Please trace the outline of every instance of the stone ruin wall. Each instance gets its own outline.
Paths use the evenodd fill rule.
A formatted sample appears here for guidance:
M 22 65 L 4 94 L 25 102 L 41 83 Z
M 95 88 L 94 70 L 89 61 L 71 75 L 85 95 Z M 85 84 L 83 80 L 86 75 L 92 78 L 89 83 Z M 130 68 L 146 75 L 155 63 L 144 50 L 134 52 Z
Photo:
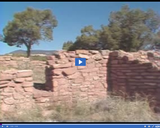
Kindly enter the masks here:
M 47 90 L 51 90 L 53 91 L 54 99 L 55 102 L 59 102 L 63 101 L 71 103 L 76 102 L 79 100 L 82 101 L 91 102 L 102 99 L 105 99 L 107 95 L 107 64 L 109 55 L 109 51 L 102 51 L 101 53 L 98 51 L 92 51 L 79 50 L 75 51 L 68 52 L 62 51 L 57 54 L 58 55 L 48 57 L 46 72 L 46 88 Z M 86 66 L 75 66 L 75 58 L 86 58 Z
M 27 77 L 31 80 L 31 76 L 26 76 L 25 79 L 23 75 L 16 78 L 20 72 L 31 72 L 29 71 L 17 71 L 13 72 L 4 71 L 0 73 L 5 78 L 9 76 L 9 80 L 1 80 L 3 77 L 0 80 L 0 93 L 3 94 L 10 92 L 10 100 L 8 96 L 2 96 L 1 102 L 8 107 L 12 107 L 16 104 L 22 104 L 23 100 L 18 99 L 14 99 L 14 95 L 17 95 L 17 97 L 22 98 L 26 97 L 24 101 L 29 99 L 26 96 L 32 97 L 30 101 L 39 105 L 45 105 L 49 103 L 74 103 L 80 100 L 81 101 L 93 102 L 94 101 L 107 98 L 107 92 L 111 91 L 116 93 L 116 95 L 126 96 L 132 96 L 136 93 L 138 93 L 146 95 L 150 95 L 155 101 L 153 104 L 160 107 L 160 53 L 148 51 L 150 52 L 141 51 L 133 53 L 129 53 L 121 51 L 113 51 L 103 50 L 99 51 L 91 50 L 78 50 L 69 52 L 63 51 L 59 51 L 58 55 L 49 56 L 46 65 L 46 71 L 45 73 L 46 77 L 45 90 L 38 90 L 33 87 L 33 81 L 30 82 L 28 91 L 24 88 L 28 88 L 28 87 L 24 87 L 25 83 Z M 86 58 L 86 66 L 75 66 L 75 58 Z M 18 87 L 23 89 L 23 96 L 19 95 L 22 93 L 15 94 L 17 85 Z M 16 82 L 15 79 L 21 79 L 21 82 Z M 9 102 L 11 104 L 5 104 Z M 7 76 L 6 74 L 11 74 Z M 32 87 L 30 86 L 32 82 Z M 11 79 L 10 75 L 12 75 Z
M 31 66 L 37 68 L 45 68 L 45 66 L 46 62 L 44 61 L 40 61 L 32 60 L 32 61 L 28 58 L 24 57 L 20 57 L 4 56 L 0 56 L 0 63 L 1 67 L 0 65 L 0 70 L 16 69 L 20 70 L 29 69 Z
M 29 109 L 33 107 L 35 106 L 33 105 L 44 106 L 48 105 L 48 103 L 51 103 L 53 97 L 52 96 L 53 93 L 45 91 L 46 90 L 38 90 L 34 88 L 33 75 L 33 71 L 31 70 L 8 70 L 6 71 L 0 71 L 0 100 L 1 112 L 12 111 L 13 111 L 16 109 L 18 110 L 22 108 L 23 109 Z
M 151 106 L 159 106 L 154 110 L 159 111 L 158 107 L 160 107 L 160 53 L 156 52 L 144 52 L 142 51 L 134 53 L 127 53 L 122 51 L 120 52 L 112 52 L 110 55 L 111 75 L 110 77 L 111 81 L 112 91 L 114 91 L 116 95 L 121 95 L 127 97 L 131 97 L 135 96 L 136 93 L 140 95 L 140 96 L 144 96 L 149 98 L 151 102 L 150 103 Z
M 48 57 L 46 72 L 46 90 L 53 90 L 54 100 L 59 102 L 63 101 L 72 102 L 79 100 L 91 102 L 98 99 L 102 99 L 107 98 L 107 92 L 110 91 L 115 93 L 120 96 L 134 96 L 136 93 L 147 96 L 149 95 L 152 99 L 151 105 L 155 106 L 155 105 L 160 107 L 160 52 L 146 51 L 142 51 L 130 53 L 125 52 L 120 50 L 118 51 L 113 51 L 103 50 L 99 51 L 89 50 L 78 50 L 74 51 L 66 52 L 61 50 L 57 55 Z M 75 58 L 86 58 L 86 66 L 75 66 Z
M 0 98 L 1 110 L 4 111 L 9 111 L 13 110 L 18 107 L 18 108 L 24 106 L 31 107 L 31 106 L 33 102 L 33 84 L 32 71 L 30 70 L 26 70 L 18 71 L 14 70 L 11 70 L 7 71 L 1 71 L 0 74 Z

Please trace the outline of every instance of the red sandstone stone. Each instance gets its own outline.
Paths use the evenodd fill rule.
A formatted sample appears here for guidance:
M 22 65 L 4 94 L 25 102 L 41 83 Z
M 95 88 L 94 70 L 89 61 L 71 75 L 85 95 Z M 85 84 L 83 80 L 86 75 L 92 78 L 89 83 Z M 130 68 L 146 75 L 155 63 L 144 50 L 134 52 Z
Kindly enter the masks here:
M 72 64 L 71 63 L 67 63 L 65 64 L 55 64 L 51 65 L 54 69 L 59 68 L 67 68 L 72 66 Z
M 60 79 L 64 77 L 62 76 L 51 76 L 50 80 L 51 79 Z
M 150 86 L 154 85 L 153 86 L 158 84 L 154 83 L 144 83 L 144 85 L 152 85 Z
M 81 73 L 77 72 L 75 73 L 66 77 L 70 78 L 68 79 L 75 79 L 79 77 L 81 75 L 79 74 Z
M 85 92 L 89 89 L 87 88 L 80 88 L 80 91 Z
M 9 97 L 12 96 L 12 93 L 7 93 L 9 92 L 5 93 L 7 92 L 3 92 L 2 91 L 1 96 L 5 96 Z
M 23 83 L 25 80 L 25 78 L 16 78 L 13 80 L 17 83 Z
M 132 76 L 137 76 L 135 75 L 139 76 L 141 74 L 137 73 L 124 73 L 127 75 Z
M 118 52 L 114 52 L 110 53 L 110 56 L 117 57 L 118 56 Z
M 76 50 L 76 54 L 89 54 L 89 51 L 85 50 Z
M 27 77 L 31 77 L 33 73 L 33 71 L 31 70 L 21 70 L 17 72 L 17 77 L 20 78 Z
M 10 105 L 14 104 L 14 100 L 11 96 L 10 98 L 7 98 L 3 99 L 4 103 L 8 105 Z
M 1 73 L 0 74 L 0 81 L 2 81 L 11 80 L 13 77 L 11 74 Z
M 68 75 L 72 75 L 73 74 L 77 71 L 76 67 L 71 67 L 73 68 L 69 68 L 63 69 L 62 73 L 63 73 L 68 76 Z
M 14 92 L 13 94 L 13 98 L 16 100 L 23 99 L 25 97 L 19 93 Z
M 59 52 L 57 57 L 60 59 L 63 59 L 67 57 L 63 54 L 65 53 Z
M 55 79 L 53 82 L 53 87 L 57 87 L 58 85 L 58 83 Z
M 55 56 L 47 56 L 47 60 L 55 60 Z
M 95 60 L 91 58 L 90 57 L 87 61 L 86 59 L 86 64 L 89 64 L 95 62 Z
M 141 73 L 141 75 L 147 76 L 145 75 L 151 76 L 149 75 L 156 76 L 160 76 L 160 73 Z
M 33 92 L 33 87 L 26 87 L 25 86 L 24 91 L 29 92 Z
M 58 75 L 58 76 L 62 75 L 62 69 L 55 69 L 53 70 L 52 71 L 52 75 Z
M 102 60 L 103 59 L 101 55 L 99 54 L 95 54 L 97 55 L 93 55 L 92 58 L 97 61 L 100 60 Z
M 79 70 L 88 68 L 85 66 L 78 66 L 77 69 Z
M 31 82 L 33 81 L 33 77 L 28 77 L 24 79 L 26 80 L 24 81 Z
M 0 87 L 1 88 L 7 87 L 9 85 L 7 84 L 1 84 Z
M 9 83 L 9 81 L 0 81 L 0 88 L 1 86 L 1 85 Z
M 86 58 L 87 60 L 91 57 L 89 55 L 79 54 L 79 58 Z
M 118 64 L 118 60 L 113 60 L 112 59 L 111 64 Z
M 41 98 L 36 99 L 36 103 L 42 103 L 49 102 L 51 100 L 48 98 L 41 97 Z
M 58 79 L 55 81 L 57 81 L 59 85 L 66 85 L 68 82 L 68 80 L 64 79 Z
M 89 64 L 86 65 L 89 70 L 91 67 L 91 69 L 95 68 L 95 64 L 93 63 Z
M 22 84 L 22 87 L 25 87 L 23 88 L 28 87 L 33 87 L 33 82 L 25 82 Z
M 4 92 L 9 93 L 11 93 L 15 90 L 12 88 L 4 88 Z
M 19 93 L 23 93 L 24 91 L 23 87 L 22 89 L 22 84 L 16 84 L 15 87 L 15 91 Z

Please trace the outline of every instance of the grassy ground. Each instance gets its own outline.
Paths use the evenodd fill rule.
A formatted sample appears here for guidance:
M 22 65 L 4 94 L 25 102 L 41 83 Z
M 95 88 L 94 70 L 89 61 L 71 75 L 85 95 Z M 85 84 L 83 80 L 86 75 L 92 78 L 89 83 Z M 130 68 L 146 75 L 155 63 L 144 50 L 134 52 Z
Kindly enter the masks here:
M 37 121 L 44 122 L 55 122 L 53 121 L 60 122 L 87 122 L 85 121 L 93 122 L 97 122 L 95 121 L 102 122 L 145 122 L 160 121 L 159 117 L 154 114 L 151 110 L 147 101 L 145 100 L 125 101 L 125 100 L 118 97 L 108 97 L 108 99 L 107 100 L 99 101 L 93 104 L 79 103 L 74 106 L 75 107 L 70 107 L 66 105 L 62 106 L 63 105 L 51 105 L 44 110 L 44 108 L 36 107 L 31 110 L 18 110 L 13 113 L 5 113 L 5 114 L 1 119 L 1 121 L 14 121 L 19 122 L 23 121 L 25 122 L 29 121 L 33 122 Z

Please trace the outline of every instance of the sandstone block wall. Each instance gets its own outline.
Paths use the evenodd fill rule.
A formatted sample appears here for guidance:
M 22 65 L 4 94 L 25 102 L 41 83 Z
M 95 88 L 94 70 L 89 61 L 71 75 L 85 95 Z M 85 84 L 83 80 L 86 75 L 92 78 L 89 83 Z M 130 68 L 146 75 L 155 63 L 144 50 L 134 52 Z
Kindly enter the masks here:
M 0 98 L 1 110 L 4 111 L 14 110 L 14 108 L 25 107 L 30 107 L 34 104 L 41 105 L 47 105 L 51 103 L 74 103 L 78 101 L 87 102 L 92 102 L 98 100 L 105 99 L 107 96 L 107 91 L 115 92 L 116 95 L 121 96 L 134 96 L 136 92 L 144 96 L 145 95 L 149 95 L 154 101 L 152 104 L 160 107 L 160 53 L 148 51 L 149 52 L 141 51 L 132 53 L 128 53 L 123 51 L 114 51 L 102 50 L 98 51 L 92 50 L 77 50 L 68 52 L 64 51 L 60 51 L 55 55 L 47 57 L 45 76 L 46 76 L 45 90 L 39 90 L 34 88 L 33 83 L 33 74 L 32 70 L 18 70 L 0 71 Z M 75 58 L 86 58 L 86 66 L 75 66 Z M 3 58 L 0 62 L 4 66 L 7 64 L 1 62 L 6 61 L 8 64 L 12 62 L 12 60 Z M 37 61 L 33 64 L 40 66 L 39 68 L 46 65 L 44 64 L 46 63 L 40 64 L 39 65 Z
M 142 51 L 134 53 L 127 53 L 122 51 L 120 52 L 113 52 L 110 54 L 110 58 L 111 78 L 110 76 L 111 81 L 112 91 L 114 91 L 116 95 L 130 96 L 134 96 L 136 93 L 141 95 L 142 96 L 147 96 L 152 100 L 151 104 L 155 106 L 155 105 L 160 107 L 160 54 L 155 52 L 144 52 Z
M 48 91 L 35 89 L 34 87 L 33 76 L 33 71 L 31 70 L 8 70 L 6 71 L 0 71 L 0 106 L 1 112 L 11 111 L 23 109 L 30 109 L 36 105 L 41 106 L 46 106 L 53 102 L 53 93 Z
M 32 70 L 22 70 L 18 71 L 14 70 L 9 70 L 7 71 L 1 71 L 0 74 L 0 100 L 1 110 L 4 111 L 12 111 L 16 108 L 23 107 L 27 107 L 27 108 L 31 107 L 31 106 L 33 102 L 33 85 Z
M 33 60 L 32 61 L 28 58 L 24 57 L 20 57 L 4 56 L 0 56 L 0 68 L 1 72 L 3 70 L 13 69 L 17 69 L 21 70 L 28 69 L 32 67 L 39 68 L 45 68 L 46 61 L 45 63 L 45 61 L 41 61 Z
M 109 54 L 110 51 L 96 51 L 92 50 L 90 51 L 82 50 L 78 50 L 76 51 L 67 52 L 63 51 L 60 51 L 57 55 L 48 57 L 46 72 L 46 89 L 49 90 L 53 91 L 54 98 L 54 102 L 66 102 L 73 103 L 78 101 L 78 100 L 90 102 L 97 100 L 106 98 L 107 94 L 107 66 Z M 75 66 L 75 58 L 86 58 L 86 66 Z
M 83 50 L 79 50 L 73 51 L 68 52 L 64 51 L 60 51 L 57 55 L 51 56 L 48 57 L 46 72 L 46 90 L 53 91 L 53 98 L 55 102 L 65 101 L 70 102 L 74 102 L 78 100 L 87 101 L 92 101 L 103 98 L 102 99 L 106 98 L 107 94 L 107 90 L 114 92 L 118 95 L 127 94 L 128 96 L 132 96 L 136 93 L 145 95 L 149 95 L 156 101 L 156 105 L 160 106 L 160 53 L 151 51 L 142 51 L 130 53 L 125 52 L 120 50 L 118 51 L 113 51 L 103 50 L 99 51 L 89 50 L 91 51 Z M 86 66 L 75 66 L 75 58 L 86 58 Z
M 0 56 L 0 64 L 2 69 L 6 67 L 5 71 L 7 68 L 15 68 L 15 69 L 20 67 L 18 66 L 22 66 L 22 63 L 24 65 L 25 63 L 25 65 L 29 63 L 30 62 L 29 58 L 22 57 L 18 57 L 6 56 Z

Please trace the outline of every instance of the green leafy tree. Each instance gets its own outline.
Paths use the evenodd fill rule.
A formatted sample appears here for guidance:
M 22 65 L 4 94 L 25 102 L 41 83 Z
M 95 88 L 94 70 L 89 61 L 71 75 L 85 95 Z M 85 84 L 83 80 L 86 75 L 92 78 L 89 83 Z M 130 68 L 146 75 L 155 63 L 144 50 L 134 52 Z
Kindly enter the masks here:
M 118 36 L 119 37 L 117 41 L 118 41 L 119 45 L 119 49 L 121 49 L 127 51 L 136 51 L 140 49 L 144 44 L 144 43 L 146 40 L 150 40 L 152 39 L 152 35 L 160 25 L 160 21 L 159 17 L 153 10 L 143 11 L 139 9 L 134 9 L 132 10 L 126 5 L 122 7 L 122 8 L 120 11 L 114 12 L 111 13 L 109 21 L 110 21 L 109 26 L 112 30 L 113 24 L 116 24 L 117 28 L 111 33 L 114 33 L 114 31 L 118 31 L 120 32 Z M 112 38 L 115 39 L 115 36 L 114 38 L 112 34 Z M 107 41 L 106 43 L 108 43 Z
M 27 8 L 25 11 L 18 13 L 17 12 L 14 16 L 14 19 L 10 22 L 8 24 L 4 29 L 3 31 L 4 37 L 4 42 L 8 44 L 10 46 L 15 46 L 20 47 L 21 45 L 25 45 L 27 48 L 27 57 L 30 57 L 31 52 L 31 46 L 35 44 L 38 44 L 39 40 L 49 41 L 53 40 L 53 36 L 52 35 L 54 27 L 58 26 L 57 25 L 57 21 L 55 17 L 52 13 L 51 10 L 39 10 L 31 8 Z
M 63 45 L 63 50 L 69 50 L 69 49 L 73 44 L 73 42 L 71 41 L 67 41 L 69 42 L 65 42 Z
M 94 30 L 92 26 L 88 26 L 84 27 L 81 31 L 81 35 L 77 37 L 76 41 L 75 42 L 69 49 L 69 50 L 82 49 L 103 49 L 116 50 L 120 49 L 128 52 L 131 51 L 136 51 L 142 48 L 142 47 L 147 44 L 144 42 L 153 40 L 153 35 L 157 29 L 160 25 L 160 20 L 159 15 L 154 12 L 153 10 L 143 11 L 139 9 L 131 9 L 126 5 L 122 7 L 120 11 L 112 12 L 111 13 L 109 19 L 109 24 L 106 26 L 102 25 L 100 30 Z
M 89 26 L 85 26 L 82 30 L 81 28 L 81 36 L 79 36 L 77 37 L 75 42 L 74 43 L 68 50 L 84 49 L 98 49 L 99 39 L 99 35 L 100 31 L 98 30 L 94 30 L 92 26 L 90 24 Z

